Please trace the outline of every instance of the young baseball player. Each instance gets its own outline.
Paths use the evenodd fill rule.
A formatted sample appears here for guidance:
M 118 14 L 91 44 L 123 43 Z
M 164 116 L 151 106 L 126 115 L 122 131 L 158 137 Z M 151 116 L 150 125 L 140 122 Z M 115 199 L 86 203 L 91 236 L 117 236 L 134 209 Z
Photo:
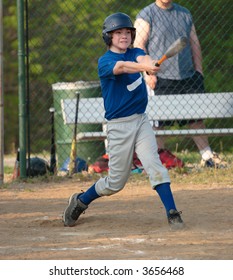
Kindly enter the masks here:
M 75 193 L 70 197 L 68 205 L 64 212 L 63 221 L 65 226 L 74 226 L 80 215 L 87 209 L 89 204 L 94 200 L 102 196 L 109 196 L 118 192 L 123 189 L 131 172 L 131 167 L 133 155 L 135 151 L 143 165 L 145 170 L 148 175 L 152 189 L 157 192 L 166 210 L 168 221 L 171 227 L 180 228 L 183 226 L 183 222 L 176 208 L 170 185 L 170 178 L 167 170 L 161 163 L 157 150 L 158 150 L 154 133 L 145 112 L 148 100 L 148 96 L 145 83 L 142 76 L 141 72 L 145 71 L 152 75 L 156 74 L 159 70 L 159 67 L 155 67 L 155 62 L 141 49 L 132 47 L 135 37 L 136 31 L 129 16 L 123 13 L 116 13 L 107 17 L 104 22 L 103 29 L 103 38 L 108 48 L 107 52 L 98 60 L 98 70 L 104 102 L 105 112 L 105 116 L 107 123 L 107 133 L 109 157 L 109 171 L 108 176 L 101 178 L 85 192 L 81 193 Z

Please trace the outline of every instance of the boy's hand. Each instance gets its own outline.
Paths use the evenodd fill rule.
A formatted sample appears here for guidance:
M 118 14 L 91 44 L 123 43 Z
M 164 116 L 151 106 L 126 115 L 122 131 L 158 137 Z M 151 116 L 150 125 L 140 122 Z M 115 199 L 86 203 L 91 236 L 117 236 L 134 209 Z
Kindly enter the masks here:
M 160 66 L 155 66 L 157 62 L 158 61 L 154 60 L 152 62 L 152 69 L 148 71 L 146 71 L 146 74 L 149 75 L 154 75 L 160 70 Z

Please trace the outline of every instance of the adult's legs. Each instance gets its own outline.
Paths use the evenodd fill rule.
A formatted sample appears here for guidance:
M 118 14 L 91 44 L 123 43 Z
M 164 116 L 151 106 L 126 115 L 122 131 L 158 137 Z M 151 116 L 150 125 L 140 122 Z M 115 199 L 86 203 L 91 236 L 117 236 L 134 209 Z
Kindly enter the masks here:
M 201 135 L 197 136 L 193 136 L 192 138 L 196 145 L 201 155 L 203 160 L 208 160 L 211 158 L 213 158 L 213 153 L 211 149 L 209 144 L 208 137 L 204 135 Z M 198 122 L 193 122 L 189 124 L 189 128 L 192 129 L 205 129 L 205 123 L 204 125 L 203 121 L 196 121 Z

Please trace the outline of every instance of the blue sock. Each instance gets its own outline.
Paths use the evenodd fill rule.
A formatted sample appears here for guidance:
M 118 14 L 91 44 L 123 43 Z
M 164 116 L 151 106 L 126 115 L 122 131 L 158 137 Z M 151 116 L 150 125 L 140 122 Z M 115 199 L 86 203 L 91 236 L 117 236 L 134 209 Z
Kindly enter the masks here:
M 90 187 L 87 191 L 80 195 L 79 198 L 85 205 L 89 205 L 92 201 L 100 197 L 97 193 L 95 189 L 95 183 L 94 185 Z
M 171 191 L 170 184 L 171 183 L 162 183 L 164 184 L 157 185 L 155 188 L 155 189 L 160 197 L 161 200 L 164 205 L 165 208 L 167 213 L 172 209 L 175 209 L 176 211 L 176 208 L 173 196 Z

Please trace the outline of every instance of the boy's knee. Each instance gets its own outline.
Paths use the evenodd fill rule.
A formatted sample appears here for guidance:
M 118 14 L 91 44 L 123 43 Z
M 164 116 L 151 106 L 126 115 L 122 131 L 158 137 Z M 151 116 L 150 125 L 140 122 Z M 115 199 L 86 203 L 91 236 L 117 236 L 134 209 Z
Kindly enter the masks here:
M 109 196 L 114 194 L 120 191 L 124 188 L 124 183 L 120 182 L 121 183 L 117 182 L 119 183 L 113 182 L 115 183 L 110 182 L 109 178 L 107 177 L 103 177 L 105 178 L 100 178 L 96 183 L 95 185 L 96 191 L 100 196 Z

